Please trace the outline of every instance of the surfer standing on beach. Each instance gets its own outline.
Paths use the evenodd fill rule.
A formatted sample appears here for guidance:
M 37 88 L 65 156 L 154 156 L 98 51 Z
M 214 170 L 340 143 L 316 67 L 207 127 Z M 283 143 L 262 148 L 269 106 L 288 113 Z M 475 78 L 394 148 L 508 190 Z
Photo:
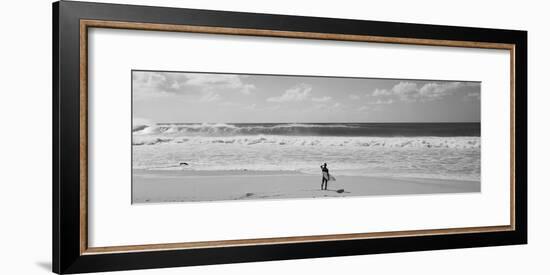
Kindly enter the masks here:
M 320 166 L 322 173 L 322 179 L 321 190 L 327 190 L 328 186 L 328 182 L 330 178 L 329 170 L 327 167 L 327 163 L 324 163 L 324 164 Z

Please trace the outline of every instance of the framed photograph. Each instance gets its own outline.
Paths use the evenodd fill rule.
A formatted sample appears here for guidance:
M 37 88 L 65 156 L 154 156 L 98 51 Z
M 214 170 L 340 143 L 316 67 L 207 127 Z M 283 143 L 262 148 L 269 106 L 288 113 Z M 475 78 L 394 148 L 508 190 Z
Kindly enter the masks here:
M 60 274 L 382 253 L 521 244 L 527 243 L 527 32 L 522 31 L 248 13 L 61 1 L 53 4 L 53 271 Z

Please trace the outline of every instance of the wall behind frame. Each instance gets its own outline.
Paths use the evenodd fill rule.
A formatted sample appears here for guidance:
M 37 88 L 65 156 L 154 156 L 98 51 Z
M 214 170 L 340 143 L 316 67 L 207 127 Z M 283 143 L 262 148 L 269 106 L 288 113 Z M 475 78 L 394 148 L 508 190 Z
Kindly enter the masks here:
M 231 1 L 215 0 L 206 1 L 194 0 L 185 1 L 169 0 L 113 0 L 109 2 L 207 9 L 375 20 L 529 30 L 529 239 L 527 246 L 513 246 L 345 257 L 274 262 L 269 262 L 123 272 L 119 274 L 191 274 L 298 274 L 302 273 L 329 274 L 363 274 L 367 272 L 374 274 L 458 274 L 483 273 L 516 274 L 522 272 L 540 273 L 549 268 L 545 265 L 547 248 L 550 243 L 550 221 L 548 217 L 550 187 L 545 163 L 550 150 L 546 143 L 550 138 L 547 119 L 550 115 L 547 77 L 550 60 L 550 39 L 544 26 L 550 24 L 544 2 L 480 1 L 465 0 L 457 2 L 425 1 L 375 1 L 371 2 L 346 0 L 338 1 L 292 1 L 288 0 L 270 1 L 235 0 Z M 3 39 L 0 45 L 1 83 L 0 117 L 1 121 L 0 148 L 0 204 L 3 225 L 0 230 L 1 256 L 6 259 L 0 267 L 1 274 L 49 274 L 51 267 L 51 2 L 43 0 L 12 1 L 3 5 L 1 21 Z

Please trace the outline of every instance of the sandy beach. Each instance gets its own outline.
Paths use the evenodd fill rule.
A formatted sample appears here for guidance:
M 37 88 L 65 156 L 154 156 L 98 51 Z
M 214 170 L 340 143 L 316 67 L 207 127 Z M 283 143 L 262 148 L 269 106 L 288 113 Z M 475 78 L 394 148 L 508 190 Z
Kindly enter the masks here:
M 202 201 L 217 201 L 269 199 L 306 198 L 360 196 L 391 195 L 453 193 L 480 192 L 480 181 L 429 179 L 412 178 L 353 176 L 336 176 L 337 180 L 329 182 L 328 190 L 320 190 L 321 176 L 279 171 L 193 171 L 171 170 L 141 170 L 135 169 L 133 173 L 133 203 L 197 202 Z

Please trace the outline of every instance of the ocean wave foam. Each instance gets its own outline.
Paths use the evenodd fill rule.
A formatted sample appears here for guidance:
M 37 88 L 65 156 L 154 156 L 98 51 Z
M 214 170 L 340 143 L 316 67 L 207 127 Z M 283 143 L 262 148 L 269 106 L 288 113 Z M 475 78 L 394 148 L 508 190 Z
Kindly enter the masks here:
M 177 144 L 196 145 L 219 144 L 233 145 L 254 146 L 266 145 L 275 146 L 317 146 L 324 147 L 347 146 L 363 147 L 382 148 L 442 148 L 465 149 L 477 149 L 481 146 L 479 137 L 325 137 L 281 136 L 270 136 L 266 135 L 254 136 L 209 137 L 171 137 L 152 135 L 143 136 L 137 135 L 133 137 L 132 145 L 153 145 L 166 143 Z

